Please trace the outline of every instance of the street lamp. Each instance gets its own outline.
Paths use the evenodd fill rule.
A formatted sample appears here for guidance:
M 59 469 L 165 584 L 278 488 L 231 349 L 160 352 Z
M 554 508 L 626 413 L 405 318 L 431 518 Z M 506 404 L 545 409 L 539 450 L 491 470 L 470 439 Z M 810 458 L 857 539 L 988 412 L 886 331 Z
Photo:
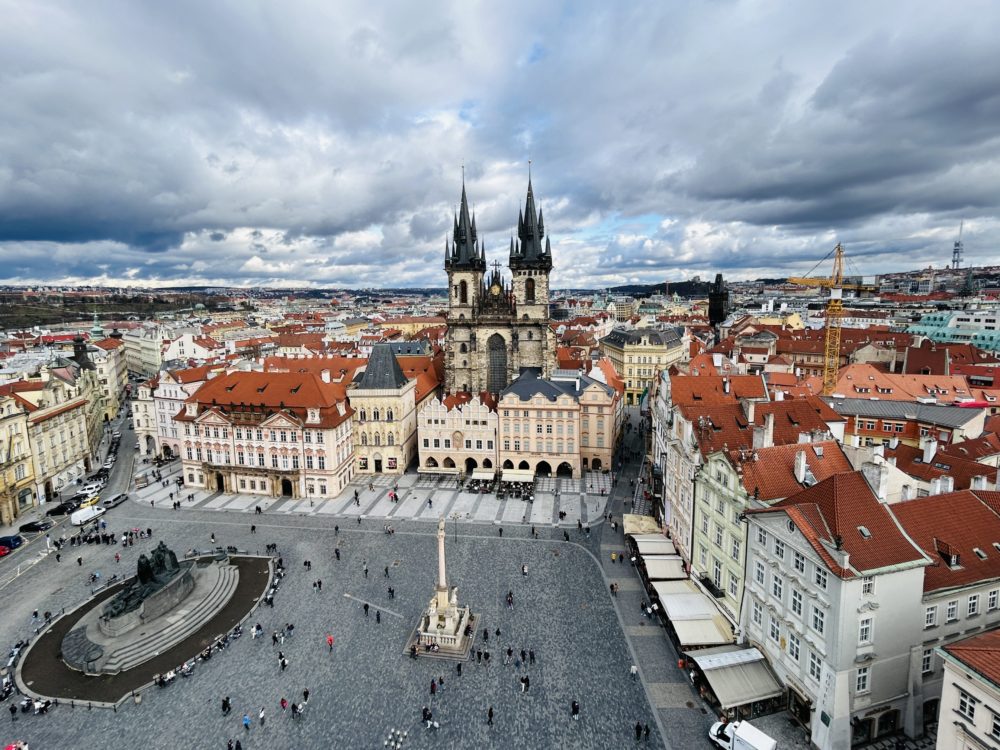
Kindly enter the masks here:
M 457 544 L 457 522 L 460 515 L 456 512 L 451 515 L 451 518 L 454 522 L 453 526 L 454 532 L 454 540 Z

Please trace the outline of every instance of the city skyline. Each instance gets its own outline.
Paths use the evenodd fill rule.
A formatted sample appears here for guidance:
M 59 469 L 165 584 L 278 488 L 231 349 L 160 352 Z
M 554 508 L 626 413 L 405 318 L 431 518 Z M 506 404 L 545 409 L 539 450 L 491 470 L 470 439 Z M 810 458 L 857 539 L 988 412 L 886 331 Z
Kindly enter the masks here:
M 267 6 L 158 8 L 100 3 L 83 8 L 57 3 L 8 4 L 0 34 L 8 128 L 0 143 L 0 284 L 190 285 L 363 288 L 444 286 L 442 256 L 464 177 L 488 262 L 504 257 L 516 225 L 532 160 L 533 181 L 554 251 L 553 288 L 589 288 L 683 280 L 720 271 L 733 280 L 801 274 L 842 240 L 856 272 L 870 274 L 946 264 L 963 220 L 966 265 L 988 265 L 1000 240 L 997 121 L 1000 54 L 991 38 L 1000 10 L 985 2 L 943 10 L 933 5 L 845 3 L 834 8 L 785 10 L 759 3 L 720 3 L 686 7 L 581 5 L 413 8 L 302 4 L 276 11 Z

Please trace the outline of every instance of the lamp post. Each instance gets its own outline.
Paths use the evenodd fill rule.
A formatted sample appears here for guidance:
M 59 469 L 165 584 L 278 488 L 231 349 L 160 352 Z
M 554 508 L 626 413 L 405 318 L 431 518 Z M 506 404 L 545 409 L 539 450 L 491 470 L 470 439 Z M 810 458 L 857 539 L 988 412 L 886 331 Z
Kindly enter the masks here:
M 451 515 L 451 519 L 453 520 L 454 540 L 457 544 L 457 522 L 460 515 L 456 512 Z

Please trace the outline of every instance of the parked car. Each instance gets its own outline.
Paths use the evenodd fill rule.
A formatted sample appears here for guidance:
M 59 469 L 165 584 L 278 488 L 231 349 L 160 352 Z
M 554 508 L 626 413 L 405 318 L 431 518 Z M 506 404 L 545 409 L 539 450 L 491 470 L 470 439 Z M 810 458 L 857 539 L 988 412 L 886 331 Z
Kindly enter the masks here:
M 100 496 L 98 494 L 94 494 L 89 497 L 80 504 L 79 508 L 88 508 L 94 506 L 98 504 L 100 500 Z
M 9 554 L 10 554 L 11 551 L 8 547 L 4 546 L 0 546 L 0 557 L 3 557 Z
M 120 493 L 112 497 L 101 500 L 101 506 L 105 508 L 111 508 L 121 504 L 129 499 L 127 493 Z
M 41 520 L 34 521 L 24 524 L 19 527 L 19 532 L 24 533 L 41 533 L 46 531 L 55 525 L 52 521 L 45 519 L 39 519 Z
M 113 431 L 112 434 L 112 438 L 116 439 L 120 439 L 121 437 L 121 432 L 119 431 Z
M 51 517 L 52 516 L 66 515 L 73 512 L 79 508 L 79 503 L 71 501 L 67 501 L 59 504 L 47 511 L 46 515 Z
M 0 546 L 4 546 L 12 550 L 16 549 L 24 543 L 24 539 L 18 535 L 12 535 L 0 537 Z
M 109 459 L 105 461 L 104 465 L 103 463 L 103 468 L 109 470 L 113 467 L 115 462 L 114 459 L 109 457 Z
M 78 494 L 82 493 L 87 495 L 88 497 L 100 491 L 104 486 L 105 482 L 93 482 L 82 486 L 78 492 Z

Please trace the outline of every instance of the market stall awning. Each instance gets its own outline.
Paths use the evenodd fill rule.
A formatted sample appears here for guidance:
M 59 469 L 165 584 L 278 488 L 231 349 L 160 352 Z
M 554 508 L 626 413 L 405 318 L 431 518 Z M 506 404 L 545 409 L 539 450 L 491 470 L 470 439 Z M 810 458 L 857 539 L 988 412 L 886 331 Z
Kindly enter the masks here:
M 698 588 L 690 579 L 678 580 L 652 581 L 651 585 L 657 596 L 661 600 L 673 594 L 699 592 Z
M 684 562 L 678 555 L 648 556 L 643 555 L 642 560 L 646 571 L 647 577 L 650 581 L 663 580 L 686 579 L 687 575 L 684 568 Z
M 675 621 L 670 621 L 673 627 L 682 648 L 690 648 L 704 646 L 713 646 L 731 643 L 734 639 L 731 628 L 727 620 L 721 615 L 716 615 L 709 619 L 699 619 Z
M 504 469 L 501 474 L 502 481 L 510 482 L 533 483 L 534 479 L 534 472 L 530 470 L 524 470 Z
M 459 469 L 454 467 L 418 467 L 417 471 L 419 474 L 442 475 L 456 475 L 459 473 Z
M 643 556 L 650 555 L 667 555 L 676 554 L 676 547 L 672 541 L 662 536 L 657 536 L 653 539 L 647 538 L 652 535 L 642 535 L 634 537 L 639 554 Z
M 723 709 L 729 709 L 778 696 L 784 692 L 761 652 L 755 648 L 744 648 L 734 645 L 726 645 L 699 650 L 684 654 L 697 664 Z
M 495 478 L 495 471 L 491 469 L 475 469 L 469 478 L 472 480 L 491 481 Z
M 626 535 L 656 535 L 665 538 L 662 534 L 662 529 L 652 516 L 633 514 L 624 514 L 622 517 L 623 530 Z

